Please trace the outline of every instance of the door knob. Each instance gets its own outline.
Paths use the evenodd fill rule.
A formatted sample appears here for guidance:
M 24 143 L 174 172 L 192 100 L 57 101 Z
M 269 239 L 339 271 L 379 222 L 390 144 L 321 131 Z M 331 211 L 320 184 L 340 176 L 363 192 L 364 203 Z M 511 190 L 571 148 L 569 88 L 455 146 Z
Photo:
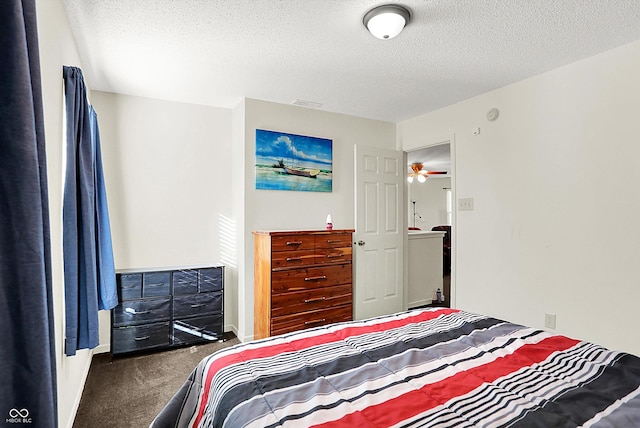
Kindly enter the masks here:
M 360 240 L 357 242 L 359 246 L 361 246 L 365 245 L 365 242 L 362 240 Z

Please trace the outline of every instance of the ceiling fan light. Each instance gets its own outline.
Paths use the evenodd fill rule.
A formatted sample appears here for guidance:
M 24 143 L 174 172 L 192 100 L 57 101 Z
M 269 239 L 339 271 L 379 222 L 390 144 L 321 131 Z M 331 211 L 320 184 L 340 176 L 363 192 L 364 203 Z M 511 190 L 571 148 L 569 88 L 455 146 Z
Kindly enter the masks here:
M 366 27 L 376 38 L 384 40 L 390 39 L 396 37 L 403 29 L 409 21 L 410 15 L 409 11 L 405 8 L 399 5 L 384 5 L 372 9 L 364 15 L 363 22 Z
M 418 177 L 417 178 L 420 183 L 422 183 L 426 182 L 426 178 L 427 179 L 424 175 L 420 174 L 416 176 Z
M 407 181 L 410 183 L 414 182 L 413 181 L 413 177 L 414 176 L 410 175 L 407 177 Z

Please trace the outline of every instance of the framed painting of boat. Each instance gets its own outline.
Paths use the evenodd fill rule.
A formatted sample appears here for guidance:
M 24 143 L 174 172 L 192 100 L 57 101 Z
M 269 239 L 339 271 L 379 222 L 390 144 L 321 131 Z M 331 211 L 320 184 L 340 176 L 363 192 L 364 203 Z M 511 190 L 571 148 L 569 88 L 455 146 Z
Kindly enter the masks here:
M 323 138 L 292 134 L 260 129 L 256 129 L 256 189 L 328 192 L 332 192 L 332 140 Z

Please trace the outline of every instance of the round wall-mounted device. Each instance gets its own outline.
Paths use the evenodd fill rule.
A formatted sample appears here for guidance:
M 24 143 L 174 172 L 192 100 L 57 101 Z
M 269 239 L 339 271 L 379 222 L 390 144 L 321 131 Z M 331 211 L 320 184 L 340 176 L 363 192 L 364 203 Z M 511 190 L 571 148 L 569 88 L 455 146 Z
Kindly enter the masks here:
M 487 120 L 491 121 L 495 121 L 498 118 L 499 114 L 499 110 L 496 108 L 491 108 L 487 113 Z

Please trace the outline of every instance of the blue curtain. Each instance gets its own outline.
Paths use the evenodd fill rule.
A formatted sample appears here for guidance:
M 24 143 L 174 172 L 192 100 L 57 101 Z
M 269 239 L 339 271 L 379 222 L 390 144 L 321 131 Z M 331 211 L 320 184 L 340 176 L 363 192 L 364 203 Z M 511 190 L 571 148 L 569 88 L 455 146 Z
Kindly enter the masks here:
M 97 115 L 92 106 L 90 106 L 90 122 L 92 139 L 95 158 L 94 169 L 94 180 L 96 195 L 96 238 L 98 290 L 98 308 L 102 310 L 108 310 L 118 305 L 118 299 L 116 285 L 114 260 L 113 255 L 110 223 L 108 209 L 106 190 L 103 173 L 99 131 Z
M 67 155 L 63 207 L 63 237 L 65 296 L 65 355 L 75 355 L 76 350 L 96 347 L 99 343 L 98 309 L 109 309 L 117 305 L 114 265 L 100 153 L 100 145 L 96 114 L 88 102 L 82 71 L 78 68 L 64 66 L 63 71 L 67 125 L 66 130 Z
M 0 420 L 6 420 L 8 425 L 25 423 L 29 426 L 57 426 L 57 401 L 55 343 L 51 273 L 50 234 L 42 98 L 35 0 L 1 0 L 0 6 L 0 326 Z

